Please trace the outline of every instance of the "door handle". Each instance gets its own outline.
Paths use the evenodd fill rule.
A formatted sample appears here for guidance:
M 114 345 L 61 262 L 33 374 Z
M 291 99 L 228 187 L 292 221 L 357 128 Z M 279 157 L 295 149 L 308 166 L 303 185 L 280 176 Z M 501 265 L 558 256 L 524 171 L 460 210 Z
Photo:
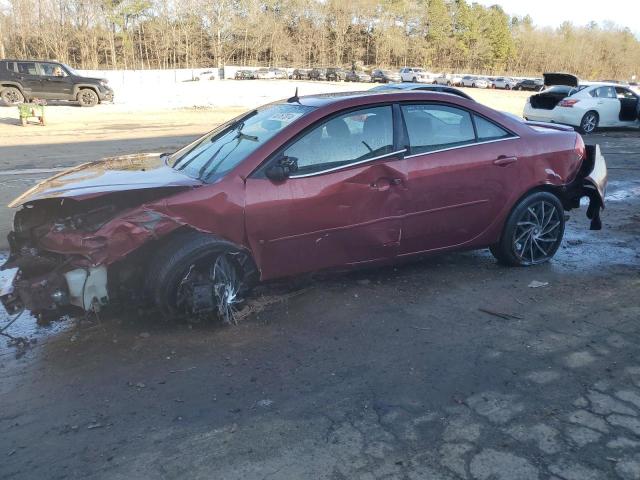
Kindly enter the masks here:
M 504 167 L 514 163 L 517 162 L 517 157 L 513 156 L 508 157 L 508 156 L 501 155 L 496 159 L 493 162 L 493 164 L 502 167 Z

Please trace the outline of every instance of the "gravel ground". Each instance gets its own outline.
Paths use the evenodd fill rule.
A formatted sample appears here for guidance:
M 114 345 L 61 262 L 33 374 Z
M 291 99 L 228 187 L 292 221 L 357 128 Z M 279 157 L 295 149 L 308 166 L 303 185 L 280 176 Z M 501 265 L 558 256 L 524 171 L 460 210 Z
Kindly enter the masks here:
M 8 331 L 32 339 L 26 348 L 0 344 L 0 478 L 175 479 L 380 479 L 569 480 L 640 479 L 640 364 L 637 344 L 640 337 L 640 137 L 637 132 L 610 131 L 586 138 L 601 145 L 611 169 L 603 231 L 589 232 L 584 210 L 572 212 L 563 246 L 552 263 L 525 269 L 500 268 L 486 251 L 447 254 L 392 267 L 303 279 L 263 287 L 249 300 L 255 312 L 234 327 L 165 324 L 127 310 L 104 318 L 66 319 L 41 328 L 26 314 Z M 548 285 L 531 289 L 534 280 Z

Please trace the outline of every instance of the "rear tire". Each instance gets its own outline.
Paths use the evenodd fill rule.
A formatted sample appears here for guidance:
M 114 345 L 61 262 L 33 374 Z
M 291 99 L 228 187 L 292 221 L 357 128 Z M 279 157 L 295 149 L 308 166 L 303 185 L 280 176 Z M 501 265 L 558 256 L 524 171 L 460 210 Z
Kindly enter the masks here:
M 599 116 L 597 112 L 593 111 L 589 111 L 585 113 L 581 120 L 579 128 L 580 133 L 584 134 L 588 134 L 592 133 L 597 129 L 599 122 Z
M 548 192 L 539 191 L 528 194 L 514 207 L 507 220 L 498 243 L 490 247 L 490 251 L 500 263 L 512 266 L 529 266 L 547 262 L 555 255 L 562 241 L 565 226 L 564 219 L 564 209 L 558 197 Z
M 25 99 L 20 90 L 14 87 L 5 87 L 0 92 L 0 96 L 4 102 L 8 105 L 16 105 L 24 102 Z
M 99 103 L 99 99 L 97 93 L 93 90 L 88 88 L 84 88 L 79 91 L 77 95 L 77 101 L 81 107 L 93 107 Z

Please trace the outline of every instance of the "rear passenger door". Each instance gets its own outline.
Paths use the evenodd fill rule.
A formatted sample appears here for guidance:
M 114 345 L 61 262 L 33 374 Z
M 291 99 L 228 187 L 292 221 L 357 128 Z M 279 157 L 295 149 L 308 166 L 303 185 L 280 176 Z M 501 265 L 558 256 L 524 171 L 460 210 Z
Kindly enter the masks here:
M 406 211 L 403 222 L 400 255 L 406 255 L 463 246 L 473 246 L 482 241 L 482 235 L 496 219 L 513 193 L 513 185 L 517 185 L 518 163 L 518 137 L 489 120 L 457 106 L 433 103 L 402 104 L 401 109 L 408 138 L 406 194 Z
M 15 77 L 20 84 L 21 84 L 26 97 L 37 97 L 41 98 L 42 88 L 41 80 L 38 71 L 36 62 L 22 62 L 15 62 Z
M 599 126 L 615 126 L 620 122 L 619 117 L 621 109 L 621 104 L 617 97 L 614 87 L 608 86 L 604 86 L 595 90 L 594 92 L 597 99 L 597 109 L 599 116 Z

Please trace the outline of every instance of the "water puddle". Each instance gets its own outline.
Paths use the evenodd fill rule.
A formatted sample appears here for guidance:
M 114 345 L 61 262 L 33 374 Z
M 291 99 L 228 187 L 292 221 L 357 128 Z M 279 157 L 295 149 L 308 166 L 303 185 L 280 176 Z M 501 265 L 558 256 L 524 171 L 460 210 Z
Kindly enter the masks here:
M 640 197 L 640 186 L 637 182 L 615 181 L 610 181 L 608 185 L 607 192 L 605 199 L 606 202 L 613 202 Z

